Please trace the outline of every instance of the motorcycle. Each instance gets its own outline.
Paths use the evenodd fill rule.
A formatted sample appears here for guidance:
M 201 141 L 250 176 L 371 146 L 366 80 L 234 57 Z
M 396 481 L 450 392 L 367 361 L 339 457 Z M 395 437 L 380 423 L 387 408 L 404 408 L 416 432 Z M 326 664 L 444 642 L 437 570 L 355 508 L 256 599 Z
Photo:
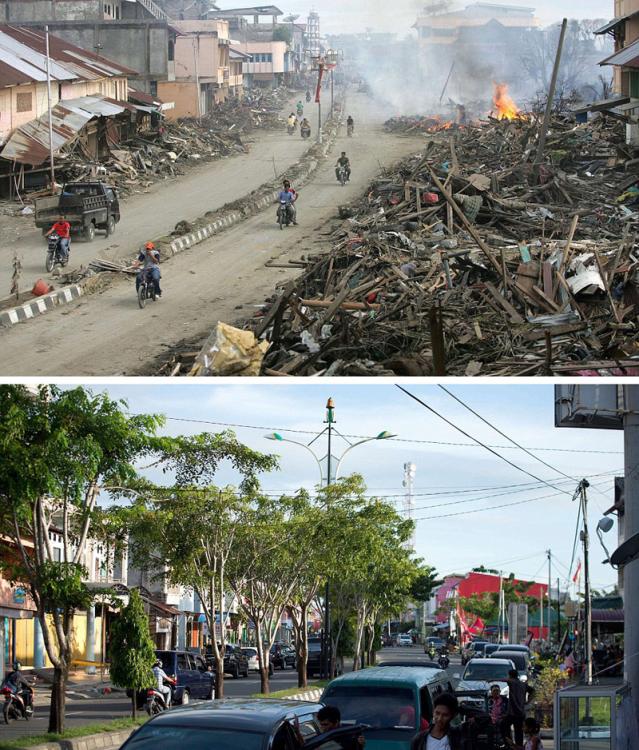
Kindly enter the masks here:
M 22 697 L 21 701 L 17 694 L 8 687 L 5 686 L 0 689 L 0 693 L 4 698 L 5 701 L 3 709 L 3 715 L 5 723 L 8 724 L 15 719 L 23 718 L 28 721 L 31 717 L 33 713 L 33 706 L 26 706 L 26 698 L 25 691 L 21 691 Z
M 296 128 L 295 125 L 287 125 L 287 132 L 289 136 L 294 134 Z
M 289 204 L 285 201 L 280 201 L 280 205 L 278 206 L 277 217 L 278 223 L 281 230 L 283 231 L 284 225 L 288 227 L 291 222 L 291 216 L 290 212 L 288 208 Z
M 311 128 L 309 127 L 304 127 L 302 128 L 301 129 L 301 135 L 302 139 L 305 139 L 310 138 L 311 134 Z
M 436 656 L 436 652 L 435 648 L 431 646 L 428 651 L 428 655 L 431 660 L 434 660 Z
M 338 168 L 338 180 L 340 183 L 342 187 L 346 184 L 347 178 L 347 170 L 345 166 L 341 164 Z
M 347 127 L 347 136 L 352 138 L 354 130 L 354 125 L 350 124 L 348 124 Z
M 306 94 L 306 102 L 309 103 L 310 103 L 311 99 L 311 94 L 312 93 L 308 92 Z
M 447 669 L 450 663 L 450 661 L 449 657 L 445 654 L 440 654 L 438 661 L 439 667 L 442 669 Z
M 170 708 L 166 704 L 164 696 L 157 687 L 152 687 L 147 689 L 147 699 L 144 708 L 148 715 L 152 717 Z M 172 697 L 174 691 L 173 686 L 170 685 Z
M 57 233 L 53 232 L 48 237 L 48 243 L 46 261 L 45 265 L 47 272 L 51 272 L 56 265 L 67 266 L 69 258 L 68 251 L 66 256 L 63 256 L 60 245 L 61 238 Z
M 297 116 L 301 118 L 303 115 L 303 107 L 299 106 L 301 107 L 297 107 Z
M 142 310 L 145 306 L 147 298 L 153 301 L 156 301 L 156 292 L 155 285 L 151 276 L 151 269 L 149 268 L 142 271 L 140 282 L 137 292 L 139 306 Z

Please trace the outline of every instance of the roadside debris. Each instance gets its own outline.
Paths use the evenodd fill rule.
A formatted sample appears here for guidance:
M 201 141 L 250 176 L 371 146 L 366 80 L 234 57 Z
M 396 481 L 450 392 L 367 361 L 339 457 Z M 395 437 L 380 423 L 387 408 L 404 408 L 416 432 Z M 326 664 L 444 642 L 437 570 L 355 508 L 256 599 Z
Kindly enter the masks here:
M 635 323 L 639 298 L 639 256 L 636 244 L 639 199 L 634 150 L 625 144 L 623 124 L 602 118 L 587 125 L 576 125 L 566 117 L 554 118 L 548 136 L 545 164 L 534 165 L 538 125 L 527 117 L 518 118 L 456 128 L 445 134 L 428 135 L 424 150 L 375 182 L 364 198 L 340 215 L 349 215 L 332 235 L 332 252 L 304 258 L 308 267 L 299 279 L 285 285 L 247 327 L 270 344 L 261 373 L 268 375 L 518 375 L 639 374 L 639 331 Z
M 255 376 L 259 375 L 263 357 L 268 348 L 268 343 L 264 341 L 259 342 L 251 332 L 235 328 L 219 321 L 213 332 L 204 345 L 188 375 L 193 376 Z

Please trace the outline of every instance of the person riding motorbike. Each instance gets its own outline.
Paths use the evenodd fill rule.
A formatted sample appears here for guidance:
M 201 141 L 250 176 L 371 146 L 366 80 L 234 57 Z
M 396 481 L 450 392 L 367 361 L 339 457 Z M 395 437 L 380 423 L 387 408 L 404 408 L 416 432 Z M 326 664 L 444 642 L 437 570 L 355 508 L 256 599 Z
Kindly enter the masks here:
M 310 136 L 311 130 L 311 126 L 307 118 L 305 117 L 302 121 L 300 127 L 300 131 L 302 135 L 303 138 L 306 133 L 309 137 Z
M 303 114 L 303 104 L 301 100 L 299 100 L 296 106 L 297 113 L 300 118 Z
M 289 116 L 287 120 L 287 128 L 289 132 L 290 133 L 291 133 L 296 129 L 297 125 L 297 119 L 296 114 L 292 112 Z
M 156 681 L 158 691 L 162 694 L 166 708 L 169 708 L 171 704 L 171 688 L 165 684 L 165 681 L 172 685 L 176 685 L 176 680 L 169 677 L 166 674 L 163 669 L 163 662 L 159 659 L 154 663 L 153 671 Z
M 346 171 L 346 181 L 350 180 L 351 170 L 350 162 L 345 152 L 341 152 L 341 155 L 337 161 L 335 171 L 336 177 L 339 181 L 340 175 L 340 168 L 344 167 Z
M 350 136 L 354 131 L 354 121 L 351 115 L 347 118 L 347 131 Z
M 31 685 L 25 678 L 21 671 L 22 665 L 17 661 L 12 664 L 12 671 L 7 673 L 2 685 L 9 688 L 19 703 L 23 712 L 33 713 L 33 689 Z
M 436 651 L 435 647 L 431 644 L 428 651 L 428 654 L 431 659 L 434 660 L 436 656 Z
M 312 96 L 310 90 L 307 90 L 306 93 L 306 102 L 309 103 L 310 103 Z
M 161 275 L 159 266 L 160 262 L 160 255 L 153 242 L 147 242 L 134 263 L 134 267 L 138 268 L 142 265 L 141 269 L 136 276 L 136 292 L 139 288 L 143 279 L 143 275 L 148 273 L 151 277 L 155 288 L 156 295 L 161 297 L 160 281 Z
M 283 200 L 286 204 L 286 209 L 292 224 L 297 225 L 296 214 L 296 208 L 295 203 L 298 197 L 297 192 L 292 188 L 289 180 L 284 180 L 283 185 L 283 190 L 279 192 L 278 200 L 281 205 Z
M 64 261 L 68 258 L 70 247 L 70 223 L 66 219 L 64 215 L 61 215 L 46 234 L 47 238 L 52 234 L 55 233 L 59 236 L 58 244 L 61 255 Z

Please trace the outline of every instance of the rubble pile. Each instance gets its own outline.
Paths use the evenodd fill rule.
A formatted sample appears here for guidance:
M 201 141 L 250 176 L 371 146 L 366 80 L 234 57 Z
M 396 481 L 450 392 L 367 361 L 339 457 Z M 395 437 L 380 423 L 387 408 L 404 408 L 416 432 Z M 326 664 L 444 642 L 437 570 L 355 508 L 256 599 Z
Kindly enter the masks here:
M 157 181 L 186 173 L 185 169 L 202 161 L 208 161 L 248 151 L 244 137 L 257 129 L 273 129 L 283 127 L 284 119 L 280 114 L 281 107 L 291 96 L 292 92 L 282 86 L 276 90 L 253 93 L 242 99 L 230 99 L 216 106 L 211 114 L 203 118 L 184 118 L 176 122 L 166 120 L 155 130 L 138 134 L 125 143 L 109 144 L 108 156 L 101 159 L 98 165 L 84 152 L 82 140 L 76 140 L 61 160 L 57 169 L 66 181 L 80 181 L 97 177 L 118 187 L 123 196 L 146 187 Z
M 538 126 L 525 118 L 467 127 L 430 137 L 423 151 L 375 182 L 359 203 L 339 209 L 343 221 L 331 235 L 332 252 L 306 258 L 302 276 L 278 291 L 261 314 L 245 325 L 271 344 L 261 371 L 268 375 L 511 375 L 639 374 L 639 331 L 635 323 L 639 298 L 639 260 L 635 236 L 639 223 L 639 188 L 633 149 L 625 145 L 623 124 L 603 119 L 579 127 L 563 117 L 552 121 L 544 163 L 535 166 Z

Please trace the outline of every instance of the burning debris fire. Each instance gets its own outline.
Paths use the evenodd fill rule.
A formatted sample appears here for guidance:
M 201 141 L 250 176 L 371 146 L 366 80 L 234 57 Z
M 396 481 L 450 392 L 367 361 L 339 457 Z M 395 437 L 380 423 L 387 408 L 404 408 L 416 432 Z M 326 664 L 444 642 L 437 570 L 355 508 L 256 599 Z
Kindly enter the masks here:
M 494 113 L 498 120 L 509 120 L 520 119 L 522 116 L 519 109 L 508 92 L 508 86 L 504 83 L 494 85 L 493 103 L 495 108 Z

